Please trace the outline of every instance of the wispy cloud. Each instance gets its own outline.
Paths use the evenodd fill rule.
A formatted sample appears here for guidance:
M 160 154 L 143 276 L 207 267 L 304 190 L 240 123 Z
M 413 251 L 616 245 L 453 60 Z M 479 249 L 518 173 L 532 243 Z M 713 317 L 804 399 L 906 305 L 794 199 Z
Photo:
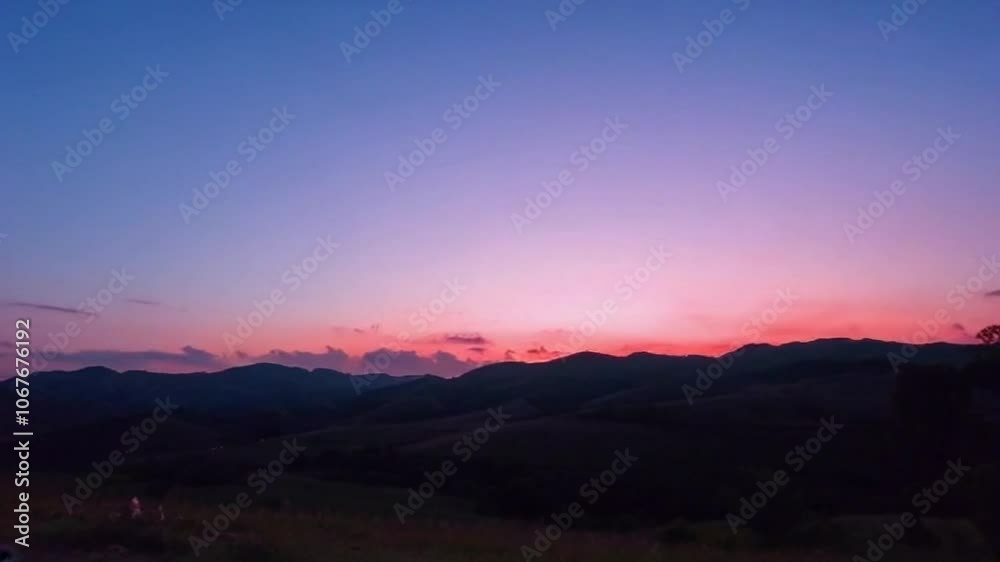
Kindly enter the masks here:
M 446 334 L 440 341 L 444 343 L 451 343 L 464 345 L 487 346 L 492 345 L 492 342 L 479 333 L 468 333 L 464 334 Z
M 985 297 L 1000 297 L 1000 290 L 995 290 L 997 291 L 993 291 L 986 293 Z
M 128 302 L 141 305 L 152 306 L 162 306 L 163 303 L 156 301 L 143 299 L 133 298 L 129 298 Z
M 6 303 L 6 306 L 12 307 L 32 309 L 42 311 L 54 312 L 66 314 L 80 315 L 82 313 L 76 309 L 54 305 L 39 303 L 34 303 L 18 301 Z
M 542 345 L 535 348 L 531 348 L 524 351 L 525 354 L 532 356 L 532 358 L 554 358 L 559 356 L 562 354 L 559 351 L 551 350 Z

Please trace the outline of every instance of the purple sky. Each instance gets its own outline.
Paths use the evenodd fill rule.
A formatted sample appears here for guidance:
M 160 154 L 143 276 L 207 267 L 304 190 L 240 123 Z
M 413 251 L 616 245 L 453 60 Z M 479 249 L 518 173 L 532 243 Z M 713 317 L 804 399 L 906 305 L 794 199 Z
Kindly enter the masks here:
M 791 5 L 764 0 L 586 3 L 558 18 L 559 2 L 301 2 L 294 5 L 245 2 L 220 16 L 210 4 L 117 6 L 113 11 L 71 2 L 40 26 L 25 24 L 39 8 L 31 2 L 6 3 L 0 12 L 10 45 L 3 54 L 8 134 L 0 151 L 4 215 L 0 220 L 0 321 L 9 326 L 0 353 L 8 355 L 15 318 L 31 318 L 33 343 L 49 369 L 92 365 L 191 372 L 260 360 L 359 371 L 389 355 L 387 372 L 457 374 L 486 361 L 539 360 L 586 348 L 606 352 L 718 353 L 738 344 L 836 337 L 963 341 L 1000 316 L 1000 279 L 994 270 L 997 238 L 1000 38 L 994 31 L 1000 12 L 996 2 L 929 0 L 903 22 L 890 0 Z

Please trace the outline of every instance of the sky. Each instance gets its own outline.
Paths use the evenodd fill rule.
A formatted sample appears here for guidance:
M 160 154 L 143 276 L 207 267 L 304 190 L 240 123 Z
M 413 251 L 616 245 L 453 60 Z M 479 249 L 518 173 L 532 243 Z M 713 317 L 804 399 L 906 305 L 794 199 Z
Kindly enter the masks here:
M 990 1 L 847 0 L 827 3 L 730 0 L 603 2 L 596 0 L 269 2 L 58 3 L 16 0 L 0 7 L 2 103 L 6 133 L 0 147 L 0 258 L 5 268 L 0 283 L 0 354 L 12 354 L 15 320 L 30 319 L 36 370 L 93 365 L 178 372 L 210 370 L 259 361 L 360 372 L 460 374 L 480 364 L 504 360 L 538 361 L 578 351 L 719 354 L 740 345 L 837 337 L 969 342 L 977 330 L 1000 319 L 999 220 L 1000 6 Z

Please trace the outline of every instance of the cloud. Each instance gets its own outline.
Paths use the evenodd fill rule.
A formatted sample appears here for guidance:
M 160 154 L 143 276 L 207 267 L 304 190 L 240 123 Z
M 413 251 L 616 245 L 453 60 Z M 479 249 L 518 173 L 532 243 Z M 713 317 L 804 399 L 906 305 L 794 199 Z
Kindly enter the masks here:
M 468 360 L 461 360 L 451 353 L 440 350 L 428 356 L 421 356 L 418 352 L 410 350 L 393 350 L 385 348 L 370 351 L 362 355 L 362 363 L 373 365 L 391 374 L 398 375 L 408 375 L 433 374 L 444 377 L 451 377 L 463 374 L 479 366 L 479 362 Z
M 517 359 L 516 354 L 513 350 L 509 349 L 505 351 L 504 358 L 507 361 L 514 361 Z
M 237 351 L 230 356 L 222 356 L 191 346 L 185 346 L 178 352 L 152 350 L 138 351 L 110 350 L 86 350 L 50 356 L 39 354 L 38 358 L 47 362 L 39 366 L 39 370 L 74 369 L 92 366 L 102 366 L 121 371 L 132 370 L 143 370 L 167 372 L 215 371 L 238 365 L 257 363 L 273 363 L 312 370 L 317 369 L 332 369 L 343 373 L 358 374 L 370 373 L 373 369 L 393 375 L 411 375 L 432 374 L 444 377 L 451 377 L 463 374 L 483 364 L 479 361 L 459 358 L 451 353 L 441 350 L 425 355 L 413 350 L 374 349 L 355 356 L 341 349 L 329 346 L 320 352 L 274 349 L 260 355 Z
M 275 349 L 261 356 L 250 356 L 241 352 L 237 352 L 237 356 L 243 360 L 255 363 L 260 362 L 276 363 L 288 366 L 299 367 L 307 369 L 331 369 L 343 372 L 351 372 L 356 366 L 356 361 L 352 360 L 351 356 L 341 349 L 326 346 L 323 352 L 290 351 Z
M 47 361 L 51 365 L 61 365 L 65 367 L 78 368 L 89 366 L 102 366 L 121 371 L 149 369 L 197 370 L 225 368 L 226 364 L 222 358 L 210 352 L 186 345 L 178 352 L 159 351 L 155 350 L 137 351 L 107 350 L 85 350 L 74 352 L 63 353 L 50 357 L 43 354 L 41 358 Z
M 186 360 L 189 360 L 193 363 L 199 363 L 210 364 L 218 361 L 219 358 L 215 355 L 207 351 L 196 348 L 192 346 L 184 346 L 182 349 L 183 355 Z
M 453 354 L 440 350 L 427 355 L 421 355 L 418 351 L 383 348 L 372 349 L 359 355 L 352 355 L 341 349 L 329 346 L 320 352 L 276 350 L 257 356 L 244 354 L 238 355 L 242 363 L 251 363 L 266 362 L 310 369 L 324 368 L 352 374 L 370 373 L 374 371 L 383 372 L 393 375 L 409 375 L 432 374 L 444 377 L 458 376 L 481 365 L 478 361 L 460 359 Z
M 476 346 L 472 347 L 469 347 L 468 350 L 469 351 L 474 353 L 481 354 L 485 353 L 488 350 L 484 347 L 481 347 Z
M 480 334 L 478 333 L 468 333 L 466 334 L 449 334 L 445 336 L 442 341 L 445 343 L 452 343 L 466 345 L 470 345 L 485 346 L 492 345 L 492 342 Z
M 380 323 L 375 323 L 365 327 L 358 327 L 350 328 L 343 326 L 334 326 L 334 331 L 348 331 L 352 332 L 356 334 L 365 334 L 367 333 L 378 334 L 381 332 L 382 326 Z
M 966 326 L 960 323 L 954 323 L 950 326 L 956 333 L 960 337 L 958 341 L 965 343 L 976 343 L 978 340 L 975 331 L 968 330 Z
M 82 313 L 76 309 L 53 305 L 15 301 L 6 303 L 7 306 L 32 309 L 42 311 L 56 312 L 60 313 L 77 315 L 81 315 Z
M 1000 290 L 996 290 L 998 291 L 993 291 L 986 293 L 985 297 L 1000 297 Z
M 525 350 L 524 353 L 533 357 L 534 358 L 553 358 L 558 357 L 563 354 L 558 351 L 554 350 L 550 350 L 543 345 L 538 347 Z
M 161 302 L 149 300 L 134 298 L 129 298 L 128 302 L 136 304 L 144 305 L 149 306 L 161 306 L 162 304 Z

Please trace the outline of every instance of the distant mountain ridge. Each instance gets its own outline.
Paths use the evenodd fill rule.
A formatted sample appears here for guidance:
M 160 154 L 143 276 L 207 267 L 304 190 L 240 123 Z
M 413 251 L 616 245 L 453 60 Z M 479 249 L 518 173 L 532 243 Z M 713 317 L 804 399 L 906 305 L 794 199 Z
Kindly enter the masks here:
M 712 360 L 731 355 L 741 356 L 751 353 L 750 357 L 759 359 L 770 354 L 778 361 L 834 359 L 839 360 L 869 360 L 883 358 L 887 360 L 890 353 L 902 354 L 902 349 L 912 344 L 871 339 L 825 338 L 802 342 L 790 342 L 781 344 L 751 343 L 716 357 L 698 354 L 680 355 L 660 354 L 642 351 L 620 356 L 591 351 L 583 351 L 559 358 L 539 362 L 507 361 L 486 364 L 472 369 L 453 379 L 460 378 L 497 365 L 540 365 L 588 360 L 600 361 L 604 360 L 649 358 L 654 361 L 668 359 L 691 359 Z M 188 376 L 245 374 L 266 372 L 273 375 L 273 369 L 286 369 L 291 373 L 326 375 L 337 377 L 362 377 L 377 387 L 386 386 L 385 382 L 374 383 L 384 378 L 410 380 L 425 377 L 443 378 L 429 373 L 406 375 L 391 375 L 386 373 L 366 374 L 351 374 L 327 368 L 310 369 L 267 362 L 231 367 L 214 372 L 200 371 L 184 373 L 159 373 L 143 370 L 118 371 L 104 366 L 91 366 L 69 371 L 65 370 L 38 371 L 35 375 L 107 372 L 121 374 Z M 925 364 L 950 364 L 967 360 L 979 345 L 937 342 L 913 346 L 919 351 L 913 362 Z
M 137 371 L 118 372 L 98 366 L 74 371 L 55 371 L 32 374 L 32 396 L 45 396 L 32 405 L 41 426 L 57 427 L 93 422 L 104 418 L 147 415 L 156 399 L 170 396 L 188 416 L 217 421 L 250 420 L 284 420 L 298 428 L 346 421 L 399 422 L 462 414 L 503 404 L 517 404 L 542 414 L 560 414 L 618 401 L 648 403 L 685 399 L 683 385 L 694 385 L 698 376 L 718 362 L 724 373 L 712 386 L 713 396 L 736 392 L 753 384 L 794 381 L 812 377 L 833 377 L 847 373 L 869 373 L 870 377 L 893 376 L 888 357 L 890 353 L 902 353 L 903 344 L 873 340 L 830 339 L 780 345 L 752 344 L 726 356 L 727 360 L 700 355 L 678 356 L 637 353 L 622 357 L 586 352 L 540 363 L 506 362 L 484 365 L 451 380 L 428 375 L 397 377 L 384 374 L 352 375 L 329 369 L 306 369 L 267 363 L 236 367 L 213 373 L 166 374 Z M 977 346 L 941 343 L 917 346 L 913 364 L 958 366 L 974 357 Z M 13 395 L 12 381 L 7 380 L 4 388 Z

